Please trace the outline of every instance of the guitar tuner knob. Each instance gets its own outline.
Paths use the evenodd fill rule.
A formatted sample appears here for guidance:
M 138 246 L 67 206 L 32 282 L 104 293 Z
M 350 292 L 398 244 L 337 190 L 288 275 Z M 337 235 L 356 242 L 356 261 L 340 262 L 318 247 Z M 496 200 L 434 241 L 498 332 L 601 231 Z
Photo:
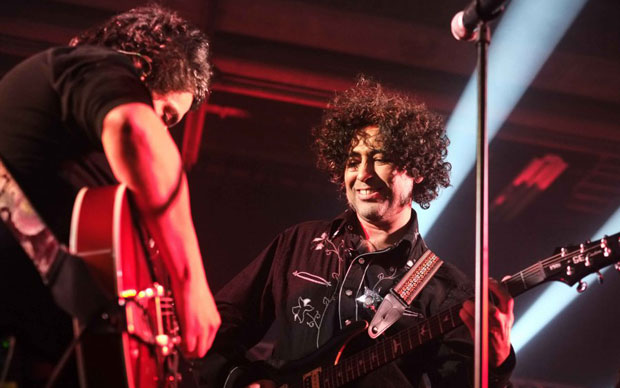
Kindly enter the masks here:
M 616 262 L 618 263 L 615 263 L 614 268 L 618 271 L 620 272 L 620 262 Z
M 584 253 L 585 251 L 585 246 L 584 244 L 580 244 L 580 253 Z
M 566 269 L 566 273 L 568 276 L 572 276 L 574 273 L 573 268 L 571 266 L 567 266 Z
M 601 272 L 599 271 L 595 272 L 597 273 L 598 279 L 599 284 L 603 284 L 604 278 Z
M 587 283 L 581 280 L 580 280 L 577 287 L 577 291 L 578 293 L 582 293 L 587 289 L 588 285 Z
M 564 257 L 565 256 L 567 252 L 566 248 L 561 248 L 560 253 L 561 251 L 561 257 Z
M 586 255 L 585 260 L 585 266 L 587 267 L 591 266 L 592 263 L 591 262 L 589 255 Z

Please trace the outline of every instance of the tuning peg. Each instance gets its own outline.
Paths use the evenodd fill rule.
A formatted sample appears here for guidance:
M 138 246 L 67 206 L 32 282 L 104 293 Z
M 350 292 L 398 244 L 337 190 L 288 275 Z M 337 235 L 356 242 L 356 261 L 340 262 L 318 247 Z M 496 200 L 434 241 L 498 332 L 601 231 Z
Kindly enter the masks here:
M 566 267 L 566 275 L 568 276 L 572 276 L 574 273 L 573 269 L 570 265 Z
M 597 273 L 598 279 L 599 284 L 603 284 L 604 279 L 602 273 L 599 271 L 595 272 Z
M 614 268 L 618 271 L 620 272 L 620 262 L 616 262 L 618 263 L 615 263 Z
M 588 285 L 587 283 L 581 280 L 580 280 L 577 287 L 577 291 L 578 293 L 582 293 L 587 289 Z
M 585 258 L 585 266 L 587 267 L 591 266 L 592 263 L 591 262 L 589 255 L 586 255 Z

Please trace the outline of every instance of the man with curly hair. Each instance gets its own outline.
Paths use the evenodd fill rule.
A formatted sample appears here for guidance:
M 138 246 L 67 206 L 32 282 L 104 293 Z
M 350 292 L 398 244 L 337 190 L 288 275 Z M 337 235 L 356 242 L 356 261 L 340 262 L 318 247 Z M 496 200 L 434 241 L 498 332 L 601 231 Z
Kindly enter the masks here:
M 405 96 L 385 90 L 376 83 L 360 77 L 355 86 L 337 95 L 325 111 L 322 124 L 313 131 L 318 163 L 346 195 L 350 209 L 333 220 L 302 223 L 284 231 L 241 273 L 215 296 L 222 318 L 222 325 L 213 347 L 205 359 L 202 374 L 203 381 L 209 386 L 231 384 L 269 387 L 280 378 L 257 372 L 245 359 L 246 351 L 260 340 L 271 325 L 275 322 L 275 340 L 270 362 L 278 366 L 289 361 L 313 355 L 324 363 L 316 379 L 325 387 L 335 387 L 351 380 L 354 387 L 420 387 L 430 383 L 434 387 L 463 387 L 472 385 L 472 362 L 473 302 L 464 302 L 473 295 L 471 284 L 463 274 L 449 263 L 444 263 L 399 318 L 385 333 L 389 336 L 405 328 L 420 324 L 426 319 L 453 306 L 462 306 L 457 316 L 450 316 L 451 323 L 460 318 L 467 324 L 432 340 L 427 329 L 413 335 L 423 343 L 416 350 L 383 365 L 386 349 L 368 351 L 362 360 L 341 362 L 343 368 L 340 372 L 329 369 L 336 353 L 325 355 L 319 350 L 342 330 L 355 326 L 358 321 L 371 321 L 384 298 L 425 252 L 428 248 L 419 234 L 416 215 L 411 206 L 413 200 L 426 209 L 442 187 L 448 187 L 450 164 L 445 161 L 448 142 L 442 120 L 423 105 Z M 498 294 L 499 304 L 492 309 L 491 320 L 490 382 L 493 387 L 505 387 L 516 361 L 508 338 L 513 318 L 511 298 L 495 282 L 491 289 Z M 389 340 L 390 354 L 400 352 L 405 336 Z M 302 375 L 318 366 L 314 364 L 292 369 L 300 384 Z
M 208 285 L 190 211 L 188 188 L 179 153 L 167 129 L 178 123 L 187 111 L 204 100 L 208 92 L 211 69 L 207 60 L 209 48 L 205 35 L 173 12 L 157 5 L 151 5 L 134 9 L 113 17 L 101 25 L 72 39 L 69 46 L 52 48 L 28 58 L 6 74 L 0 83 L 0 156 L 46 223 L 62 243 L 68 243 L 73 202 L 80 188 L 122 183 L 127 186 L 148 229 L 157 244 L 170 276 L 183 338 L 182 348 L 189 357 L 203 356 L 213 341 L 220 319 Z M 2 224 L 0 230 L 1 301 L 0 330 L 17 335 L 23 352 L 30 351 L 37 359 L 23 359 L 23 386 L 41 386 L 45 376 L 32 372 L 55 362 L 71 337 L 69 317 L 52 305 L 49 293 L 41 284 L 32 266 Z M 71 381 L 58 384 L 69 387 Z

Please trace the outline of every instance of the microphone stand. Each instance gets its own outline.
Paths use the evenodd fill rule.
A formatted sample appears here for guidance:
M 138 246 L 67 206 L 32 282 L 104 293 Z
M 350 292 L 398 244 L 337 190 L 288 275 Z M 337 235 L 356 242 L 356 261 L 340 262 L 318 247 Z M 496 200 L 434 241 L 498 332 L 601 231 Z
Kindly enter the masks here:
M 474 388 L 488 388 L 489 351 L 489 324 L 488 320 L 489 302 L 488 283 L 489 267 L 488 209 L 488 143 L 487 120 L 487 80 L 488 48 L 491 38 L 490 29 L 485 21 L 481 21 L 479 28 L 479 33 L 477 41 L 478 67 L 478 110 L 476 180 L 476 256 L 475 279 L 475 327 L 474 350 Z

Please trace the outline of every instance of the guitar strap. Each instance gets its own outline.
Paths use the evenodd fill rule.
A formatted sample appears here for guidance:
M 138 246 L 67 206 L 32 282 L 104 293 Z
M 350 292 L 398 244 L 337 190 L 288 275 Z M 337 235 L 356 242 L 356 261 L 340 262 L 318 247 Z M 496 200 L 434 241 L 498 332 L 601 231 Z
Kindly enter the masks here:
M 408 271 L 395 287 L 391 288 L 386 296 L 378 308 L 368 328 L 368 333 L 371 338 L 376 338 L 386 330 L 402 316 L 406 308 L 410 306 L 412 302 L 425 286 L 443 263 L 443 261 L 430 250 L 426 250 L 424 253 Z
M 49 287 L 56 303 L 65 311 L 85 322 L 97 312 L 101 311 L 109 299 L 94 285 L 85 263 L 78 257 L 69 253 L 66 247 L 59 242 L 36 211 L 1 159 L 0 160 L 0 217 L 31 260 L 39 273 L 45 285 Z

